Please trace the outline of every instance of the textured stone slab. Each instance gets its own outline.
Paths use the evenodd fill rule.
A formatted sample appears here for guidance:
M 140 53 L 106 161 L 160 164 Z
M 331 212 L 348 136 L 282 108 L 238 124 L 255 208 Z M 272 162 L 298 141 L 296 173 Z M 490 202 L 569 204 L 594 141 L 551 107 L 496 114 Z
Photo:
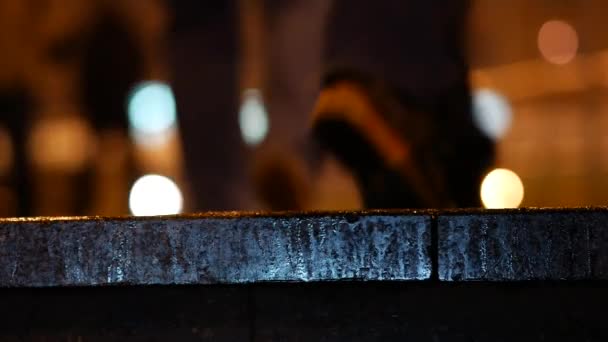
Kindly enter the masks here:
M 231 214 L 162 218 L 114 219 L 62 219 L 0 220 L 0 287 L 17 287 L 85 286 L 123 284 L 224 284 L 275 281 L 332 281 L 349 279 L 370 280 L 426 280 L 431 276 L 430 245 L 430 216 L 410 212 L 398 214 L 373 212 L 325 215 L 311 214 L 269 216 L 250 214 Z
M 463 280 L 498 281 L 549 280 L 575 280 L 608 279 L 608 213 L 606 209 L 595 208 L 589 209 L 479 211 L 449 212 L 438 216 L 438 272 L 440 280 L 454 281 Z

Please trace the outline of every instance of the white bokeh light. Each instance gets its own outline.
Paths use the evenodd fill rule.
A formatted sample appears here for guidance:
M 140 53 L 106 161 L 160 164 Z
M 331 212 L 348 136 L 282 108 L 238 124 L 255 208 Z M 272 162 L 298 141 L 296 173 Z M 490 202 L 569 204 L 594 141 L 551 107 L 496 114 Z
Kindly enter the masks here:
M 139 216 L 171 215 L 181 213 L 183 206 L 183 199 L 181 191 L 175 183 L 170 179 L 163 176 L 150 174 L 143 176 L 134 183 L 131 189 L 129 197 L 129 205 L 132 215 Z
M 473 117 L 475 125 L 488 137 L 495 141 L 503 137 L 510 127 L 512 120 L 512 111 L 507 99 L 498 93 L 489 89 L 479 89 L 473 93 Z
M 524 196 L 524 187 L 522 181 L 516 173 L 510 170 L 498 168 L 491 171 L 484 179 L 481 186 L 480 195 L 485 208 L 491 209 L 516 208 L 521 204 Z
M 243 138 L 246 144 L 255 146 L 261 143 L 265 138 L 269 130 L 269 121 L 267 112 L 265 108 L 261 94 L 257 89 L 249 89 L 244 92 L 243 99 L 239 114 L 239 124 Z
M 129 97 L 127 107 L 129 120 L 134 138 L 138 143 L 147 144 L 162 143 L 170 130 L 176 125 L 176 104 L 174 96 L 170 86 L 164 83 L 155 81 L 150 81 L 141 83 L 134 88 Z

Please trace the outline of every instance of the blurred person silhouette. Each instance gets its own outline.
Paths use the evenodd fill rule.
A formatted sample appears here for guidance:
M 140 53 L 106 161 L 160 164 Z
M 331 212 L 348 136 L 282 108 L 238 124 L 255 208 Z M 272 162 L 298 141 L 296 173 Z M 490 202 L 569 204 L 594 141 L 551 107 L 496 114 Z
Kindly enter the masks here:
M 472 207 L 480 205 L 478 191 L 482 176 L 494 159 L 494 145 L 473 125 L 464 29 L 469 5 L 467 0 L 458 0 L 447 3 L 394 0 L 333 0 L 329 9 L 324 35 L 322 87 L 312 117 L 312 130 L 318 142 L 348 167 L 357 181 L 365 206 L 371 208 Z M 185 143 L 185 153 L 194 193 L 198 195 L 199 209 L 221 209 L 234 208 L 236 193 L 233 180 L 241 178 L 244 160 L 237 124 L 237 67 L 238 61 L 236 1 L 201 2 L 185 0 L 171 1 L 175 16 L 171 47 L 173 57 L 174 85 Z M 276 174 L 281 168 L 266 167 L 268 175 Z M 282 1 L 266 0 L 268 6 L 281 6 Z M 273 178 L 257 176 L 261 184 L 270 184 L 264 180 Z
M 5 131 L 10 142 L 5 148 L 11 150 L 1 151 L 9 154 L 0 156 L 6 163 L 7 170 L 0 171 L 0 186 L 7 185 L 11 193 L 3 193 L 10 198 L 0 198 L 0 213 L 11 216 L 28 216 L 32 214 L 32 180 L 27 158 L 26 143 L 27 139 L 28 119 L 32 105 L 32 99 L 26 87 L 16 83 L 0 85 L 0 125 Z
M 313 130 L 317 139 L 351 170 L 357 180 L 366 208 L 480 207 L 479 188 L 484 172 L 490 167 L 494 157 L 494 144 L 478 130 L 473 122 L 465 41 L 465 26 L 469 4 L 467 0 L 445 2 L 427 1 L 380 0 L 371 3 L 364 0 L 335 0 L 328 19 L 324 56 L 325 71 L 322 82 L 322 87 L 313 116 Z
M 231 210 L 244 208 L 242 197 L 246 177 L 245 148 L 242 144 L 238 125 L 239 87 L 238 68 L 239 44 L 238 0 L 197 1 L 193 0 L 173 0 L 168 3 L 173 13 L 169 45 L 172 74 L 172 84 L 175 95 L 179 117 L 179 127 L 183 140 L 184 156 L 188 181 L 192 190 L 192 210 Z
M 124 186 L 133 182 L 135 178 L 135 168 L 128 133 L 127 99 L 132 88 L 145 77 L 144 62 L 144 55 L 132 29 L 116 7 L 102 2 L 98 7 L 98 14 L 87 32 L 82 36 L 81 83 L 83 106 L 93 128 L 98 136 L 98 162 L 108 164 L 102 167 L 113 169 L 112 177 L 127 178 L 113 181 Z M 83 188 L 90 191 L 80 191 L 79 212 L 92 209 L 96 212 L 124 213 L 122 208 L 127 208 L 126 197 L 114 200 L 114 204 L 97 203 L 96 197 L 105 198 L 97 193 L 105 191 L 106 184 L 96 184 L 100 181 L 96 165 L 91 165 L 80 179 Z
M 114 10 L 108 6 L 102 6 L 90 30 L 84 37 L 83 42 L 82 77 L 82 90 L 84 104 L 94 126 L 100 130 L 109 129 L 117 129 L 127 134 L 128 128 L 128 117 L 126 111 L 127 96 L 134 85 L 144 77 L 143 62 L 144 58 L 143 53 L 139 48 L 132 31 Z
M 262 201 L 264 209 L 279 211 L 296 210 L 303 210 L 307 208 L 310 194 L 309 190 L 311 186 L 309 181 L 305 173 L 305 168 L 299 159 L 292 156 L 285 155 L 279 152 L 268 152 L 255 160 L 253 171 L 253 184 L 256 192 Z
M 43 32 L 46 25 L 55 21 L 44 17 L 50 8 L 57 7 L 63 10 L 63 4 L 36 2 L 15 2 L 16 6 L 7 5 L 2 13 L 5 38 L 0 43 L 8 51 L 0 61 L 0 129 L 7 129 L 12 150 L 11 167 L 8 173 L 0 172 L 0 195 L 4 195 L 5 181 L 16 199 L 11 215 L 26 216 L 44 214 L 89 214 L 91 197 L 95 192 L 90 164 L 84 163 L 84 168 L 61 167 L 53 166 L 51 172 L 36 164 L 32 140 L 39 122 L 52 122 L 65 114 L 64 110 L 82 105 L 92 124 L 101 133 L 108 130 L 120 130 L 127 142 L 127 117 L 125 111 L 126 96 L 131 86 L 141 78 L 141 55 L 128 27 L 111 2 L 96 1 L 82 7 L 93 7 L 97 15 L 83 25 L 77 20 L 63 22 L 49 32 Z M 59 84 L 59 88 L 70 82 L 67 77 L 56 82 L 38 82 L 43 78 L 49 78 L 67 74 L 72 66 L 80 66 L 78 102 L 68 91 L 51 92 L 43 87 Z M 38 139 L 51 148 L 57 150 L 52 143 L 60 132 L 54 130 L 50 136 L 44 135 Z M 53 113 L 45 112 L 51 102 L 55 105 Z M 54 183 L 53 191 L 49 191 L 45 184 Z M 77 141 L 84 145 L 89 142 Z M 79 153 L 69 150 L 72 155 Z M 50 156 L 46 162 L 56 157 Z M 9 204 L 0 202 L 0 206 Z

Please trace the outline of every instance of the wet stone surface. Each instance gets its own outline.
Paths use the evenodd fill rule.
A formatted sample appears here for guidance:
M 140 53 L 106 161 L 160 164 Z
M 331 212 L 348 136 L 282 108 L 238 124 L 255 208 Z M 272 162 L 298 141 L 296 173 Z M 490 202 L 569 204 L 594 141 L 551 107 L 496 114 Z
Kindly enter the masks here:
M 232 214 L 166 218 L 128 219 L 32 220 L 0 220 L 0 287 L 15 287 L 92 286 L 125 284 L 142 285 L 190 284 L 231 284 L 278 281 L 392 280 L 427 280 L 431 274 L 430 248 L 431 240 L 429 215 L 403 215 L 358 213 L 326 215 L 277 215 L 273 216 Z
M 271 215 L 231 213 L 159 218 L 85 219 L 0 219 L 0 287 L 100 286 L 105 285 L 237 284 L 264 282 L 304 282 L 358 280 L 367 281 L 404 281 L 437 279 L 441 281 L 600 280 L 608 280 L 608 211 L 604 208 L 587 209 L 523 210 L 486 211 L 482 210 L 430 211 L 357 212 L 328 214 L 277 214 Z
M 604 209 L 574 209 L 570 210 L 523 210 L 517 211 L 461 213 L 457 212 L 443 214 L 438 217 L 438 271 L 440 280 L 449 281 L 512 281 L 535 280 L 599 280 L 608 278 L 608 212 Z
M 418 212 L 408 211 L 322 214 L 216 214 L 161 218 L 0 220 L 0 341 L 386 341 L 606 341 L 605 316 L 608 269 L 608 212 L 602 208 L 587 209 Z

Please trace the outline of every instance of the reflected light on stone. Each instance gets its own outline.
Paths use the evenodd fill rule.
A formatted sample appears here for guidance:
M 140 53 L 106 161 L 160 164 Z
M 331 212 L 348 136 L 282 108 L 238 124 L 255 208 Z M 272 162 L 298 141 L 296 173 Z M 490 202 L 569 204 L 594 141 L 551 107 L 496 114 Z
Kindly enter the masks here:
M 183 196 L 178 186 L 170 179 L 163 176 L 150 174 L 141 177 L 132 186 L 129 197 L 129 205 L 132 215 L 139 216 L 171 215 L 181 213 L 183 205 Z
M 480 195 L 485 208 L 491 209 L 512 208 L 518 208 L 522 201 L 524 196 L 524 187 L 522 182 L 518 175 L 511 170 L 498 168 L 492 171 L 484 178 L 481 187 Z
M 512 110 L 506 98 L 494 91 L 487 89 L 476 90 L 473 96 L 473 118 L 476 125 L 485 135 L 495 141 L 503 137 L 508 130 L 512 121 Z
M 267 111 L 266 111 L 260 91 L 256 89 L 249 89 L 244 92 L 243 99 L 239 114 L 239 125 L 244 140 L 246 144 L 254 146 L 260 144 L 265 138 L 269 130 L 269 121 Z
M 9 131 L 4 127 L 0 125 L 0 176 L 7 175 L 11 171 L 13 164 L 13 143 Z
M 164 83 L 156 81 L 148 81 L 137 85 L 130 94 L 128 101 L 127 109 L 132 135 L 136 142 L 145 145 L 151 145 L 163 143 L 166 139 L 167 133 L 176 123 L 176 104 L 174 96 L 170 86 Z
M 539 50 L 543 56 L 548 62 L 559 65 L 565 64 L 571 61 L 576 55 L 579 43 L 577 31 L 567 22 L 559 20 L 551 20 L 544 23 L 539 30 L 537 42 Z

